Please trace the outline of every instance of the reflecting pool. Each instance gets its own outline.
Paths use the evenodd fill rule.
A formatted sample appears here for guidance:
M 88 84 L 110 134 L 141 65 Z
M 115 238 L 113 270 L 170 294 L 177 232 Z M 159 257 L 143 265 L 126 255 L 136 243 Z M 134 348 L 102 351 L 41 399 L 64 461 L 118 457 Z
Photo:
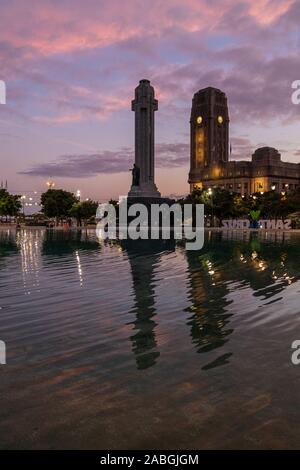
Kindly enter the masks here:
M 0 339 L 6 342 L 8 364 L 0 366 L 0 448 L 125 449 L 300 448 L 300 367 L 291 363 L 291 343 L 300 337 L 300 237 L 291 234 L 207 233 L 204 248 L 200 251 L 186 251 L 184 245 L 171 241 L 115 242 L 99 244 L 94 231 L 65 232 L 28 229 L 19 232 L 0 230 Z

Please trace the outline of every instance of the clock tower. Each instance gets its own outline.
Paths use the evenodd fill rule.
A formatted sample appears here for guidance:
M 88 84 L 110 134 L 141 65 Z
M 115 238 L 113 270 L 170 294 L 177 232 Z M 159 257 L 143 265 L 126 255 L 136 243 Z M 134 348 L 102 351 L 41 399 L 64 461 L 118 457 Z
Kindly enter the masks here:
M 225 93 L 215 88 L 209 87 L 196 92 L 193 97 L 190 122 L 190 148 L 191 152 L 190 157 L 190 168 L 189 181 L 193 187 L 199 183 L 200 187 L 204 169 L 218 168 L 228 162 L 229 139 L 229 118 L 227 100 Z

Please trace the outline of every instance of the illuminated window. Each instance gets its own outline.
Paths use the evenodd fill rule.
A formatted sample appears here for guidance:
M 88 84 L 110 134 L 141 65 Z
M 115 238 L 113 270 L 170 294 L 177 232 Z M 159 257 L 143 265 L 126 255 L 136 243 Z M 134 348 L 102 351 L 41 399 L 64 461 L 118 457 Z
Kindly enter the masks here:
M 204 160 L 204 128 L 200 127 L 196 129 L 195 137 L 196 163 L 196 167 L 200 167 L 203 166 Z

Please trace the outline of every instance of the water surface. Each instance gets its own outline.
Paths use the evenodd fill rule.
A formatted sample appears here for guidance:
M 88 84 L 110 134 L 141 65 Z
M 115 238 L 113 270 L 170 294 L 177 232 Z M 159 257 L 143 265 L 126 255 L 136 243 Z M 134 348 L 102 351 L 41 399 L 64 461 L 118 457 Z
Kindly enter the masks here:
M 173 242 L 117 242 L 100 245 L 93 231 L 65 233 L 31 229 L 18 232 L 0 230 L 0 338 L 7 344 L 7 365 L 0 365 L 0 445 L 1 449 L 18 448 L 170 449 L 233 448 L 300 448 L 300 368 L 291 364 L 291 343 L 300 337 L 300 240 L 297 236 L 230 233 L 208 233 L 202 251 L 188 251 Z

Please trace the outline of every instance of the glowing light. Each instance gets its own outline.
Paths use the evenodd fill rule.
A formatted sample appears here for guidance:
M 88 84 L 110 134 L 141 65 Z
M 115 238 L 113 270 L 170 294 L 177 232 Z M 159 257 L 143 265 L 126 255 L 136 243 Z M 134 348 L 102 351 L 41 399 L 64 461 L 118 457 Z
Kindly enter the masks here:
M 203 120 L 202 116 L 198 116 L 197 119 L 197 124 L 200 124 L 198 125 L 202 124 Z
M 223 117 L 222 116 L 218 116 L 218 123 L 221 124 L 223 123 Z
M 195 136 L 196 152 L 196 163 L 200 165 L 203 163 L 204 159 L 204 130 L 202 127 L 198 127 L 200 128 L 197 128 Z
M 78 271 L 79 281 L 81 288 L 83 285 L 83 273 L 81 263 L 79 252 L 78 249 L 75 253 L 76 257 Z
M 48 183 L 46 183 L 48 187 L 48 189 L 53 189 L 55 185 L 55 182 L 50 180 L 48 181 L 46 182 Z

